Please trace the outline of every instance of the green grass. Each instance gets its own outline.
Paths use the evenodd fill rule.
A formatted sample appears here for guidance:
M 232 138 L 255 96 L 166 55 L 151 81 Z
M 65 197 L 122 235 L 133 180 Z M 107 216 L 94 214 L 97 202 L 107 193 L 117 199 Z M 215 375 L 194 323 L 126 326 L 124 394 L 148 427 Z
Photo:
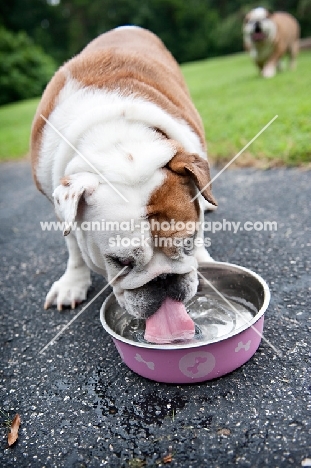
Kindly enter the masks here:
M 29 150 L 29 141 L 31 124 L 39 101 L 39 99 L 28 100 L 0 107 L 0 161 L 19 159 L 26 156 Z
M 223 163 L 229 160 L 236 154 L 277 114 L 277 119 L 236 161 L 241 165 L 257 165 L 261 167 L 280 165 L 294 166 L 311 162 L 311 105 L 310 94 L 311 72 L 310 62 L 311 52 L 307 51 L 300 54 L 296 71 L 285 71 L 270 79 L 261 79 L 247 54 L 240 54 L 191 63 L 183 65 L 182 69 L 195 104 L 204 122 L 210 160 L 219 163 Z M 0 160 L 10 160 L 24 157 L 28 151 L 31 122 L 39 100 L 34 99 L 0 107 Z
M 274 116 L 279 115 L 276 120 L 236 161 L 242 165 L 257 165 L 263 167 L 282 165 L 293 166 L 311 162 L 311 100 L 310 96 L 311 70 L 310 63 L 311 51 L 300 53 L 297 70 L 293 71 L 286 70 L 271 79 L 263 79 L 258 76 L 257 70 L 246 53 L 186 64 L 182 68 L 195 104 L 204 122 L 210 160 L 219 163 L 229 160 L 243 148 Z

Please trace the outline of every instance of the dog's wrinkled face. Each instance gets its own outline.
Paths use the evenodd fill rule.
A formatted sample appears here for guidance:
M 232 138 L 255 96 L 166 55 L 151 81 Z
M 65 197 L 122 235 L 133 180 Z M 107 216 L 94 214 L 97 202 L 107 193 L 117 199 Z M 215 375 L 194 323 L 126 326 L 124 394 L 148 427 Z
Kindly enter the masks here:
M 54 193 L 54 201 L 57 215 L 60 219 L 69 223 L 65 234 L 75 235 L 85 261 L 90 268 L 106 277 L 107 281 L 112 281 L 113 290 L 121 306 L 126 308 L 129 313 L 140 318 L 146 318 L 157 311 L 166 297 L 185 302 L 195 294 L 197 289 L 197 281 L 195 251 L 195 243 L 200 213 L 198 200 L 191 201 L 197 192 L 197 186 L 201 191 L 210 180 L 207 162 L 195 155 L 185 155 L 178 153 L 165 168 L 160 168 L 154 176 L 157 180 L 154 189 L 150 192 L 150 180 L 140 186 L 118 186 L 119 191 L 125 195 L 128 201 L 126 202 L 107 184 L 97 175 L 89 173 L 79 173 L 65 178 Z M 202 193 L 209 202 L 216 204 L 210 192 L 210 187 L 206 187 Z
M 271 18 L 271 13 L 266 9 L 261 7 L 250 11 L 245 17 L 244 22 L 243 29 L 244 39 L 246 42 L 259 44 L 263 42 L 268 39 L 269 40 L 273 39 L 273 36 L 275 32 L 275 26 Z

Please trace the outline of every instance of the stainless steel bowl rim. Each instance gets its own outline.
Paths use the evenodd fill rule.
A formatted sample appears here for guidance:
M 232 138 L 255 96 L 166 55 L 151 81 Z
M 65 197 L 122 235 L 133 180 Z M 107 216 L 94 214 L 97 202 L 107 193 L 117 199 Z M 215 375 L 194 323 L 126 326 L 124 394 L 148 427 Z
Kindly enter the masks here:
M 108 296 L 102 305 L 100 312 L 100 320 L 105 330 L 115 339 L 135 347 L 148 349 L 169 350 L 185 349 L 196 348 L 210 345 L 215 343 L 224 341 L 233 337 L 252 327 L 264 314 L 268 307 L 270 300 L 270 291 L 266 282 L 256 273 L 249 269 L 232 263 L 224 262 L 213 262 L 201 264 L 199 269 L 203 267 L 214 266 L 218 265 L 232 267 L 236 268 L 249 274 L 258 280 L 258 282 L 262 285 L 264 292 L 264 298 L 263 305 L 253 319 L 243 326 L 236 330 L 228 336 L 217 338 L 214 340 L 210 340 L 206 342 L 202 341 L 198 341 L 197 343 L 193 343 L 161 344 L 163 345 L 135 342 L 123 337 L 115 332 L 107 323 L 105 317 L 106 305 L 114 295 L 113 292 Z M 255 333 L 259 333 L 255 328 Z

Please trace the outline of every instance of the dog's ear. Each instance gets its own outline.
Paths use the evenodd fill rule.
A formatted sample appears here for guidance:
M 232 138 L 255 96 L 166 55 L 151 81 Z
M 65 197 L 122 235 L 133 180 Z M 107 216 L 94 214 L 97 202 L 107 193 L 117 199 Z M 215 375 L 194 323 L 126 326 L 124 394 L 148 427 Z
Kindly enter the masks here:
M 250 12 L 249 12 L 244 16 L 243 20 L 244 24 L 247 24 L 249 22 L 250 18 Z
M 67 224 L 62 235 L 66 236 L 71 232 L 72 224 L 75 220 L 77 214 L 78 206 L 82 196 L 86 199 L 88 197 L 95 191 L 99 184 L 99 179 L 97 175 L 86 172 L 84 173 L 79 173 L 68 176 L 61 179 L 61 184 L 55 189 L 53 193 L 55 209 L 57 216 Z
M 186 175 L 190 176 L 201 193 L 206 200 L 213 205 L 217 206 L 217 203 L 212 194 L 211 189 L 211 183 L 210 170 L 208 162 L 204 159 L 198 155 L 193 153 L 188 153 L 182 150 L 178 150 L 174 157 L 170 160 L 167 166 L 174 172 L 181 175 Z

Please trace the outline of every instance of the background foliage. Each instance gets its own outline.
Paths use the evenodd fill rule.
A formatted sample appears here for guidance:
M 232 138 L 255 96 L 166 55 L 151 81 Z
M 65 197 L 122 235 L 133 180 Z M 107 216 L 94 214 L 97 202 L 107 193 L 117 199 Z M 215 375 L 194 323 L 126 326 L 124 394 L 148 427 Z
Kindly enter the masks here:
M 24 99 L 39 95 L 43 90 L 54 71 L 56 66 L 53 59 L 44 53 L 42 49 L 38 46 L 34 45 L 33 41 L 23 32 L 13 33 L 0 27 L 0 105 L 17 100 Z
M 51 76 L 54 68 L 81 50 L 91 39 L 112 28 L 127 24 L 135 24 L 149 29 L 161 37 L 168 48 L 180 63 L 198 60 L 237 52 L 243 50 L 241 29 L 244 13 L 259 3 L 235 0 L 15 0 L 0 0 L 0 104 L 38 95 Z M 303 37 L 311 35 L 311 0 L 262 0 L 260 4 L 274 10 L 285 10 L 293 14 L 300 21 Z M 55 62 L 49 59 L 45 54 L 49 55 Z
M 311 0 L 266 0 L 258 2 L 247 2 L 240 0 L 102 0 L 2 0 L 0 4 L 0 25 L 15 32 L 23 30 L 50 55 L 54 57 L 59 64 L 81 50 L 91 39 L 104 32 L 119 25 L 134 24 L 148 28 L 160 36 L 179 62 L 189 61 L 241 51 L 242 47 L 241 25 L 244 14 L 251 8 L 259 5 L 266 6 L 273 10 L 284 10 L 293 14 L 300 21 L 303 37 L 311 35 Z

